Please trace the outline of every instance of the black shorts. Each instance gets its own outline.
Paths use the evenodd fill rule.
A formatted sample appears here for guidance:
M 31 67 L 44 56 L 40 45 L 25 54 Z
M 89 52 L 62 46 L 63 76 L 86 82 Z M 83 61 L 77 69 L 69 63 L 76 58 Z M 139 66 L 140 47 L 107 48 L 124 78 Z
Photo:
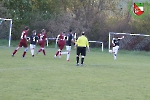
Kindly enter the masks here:
M 75 53 L 79 56 L 81 53 L 81 56 L 86 56 L 86 47 L 77 47 L 77 52 Z

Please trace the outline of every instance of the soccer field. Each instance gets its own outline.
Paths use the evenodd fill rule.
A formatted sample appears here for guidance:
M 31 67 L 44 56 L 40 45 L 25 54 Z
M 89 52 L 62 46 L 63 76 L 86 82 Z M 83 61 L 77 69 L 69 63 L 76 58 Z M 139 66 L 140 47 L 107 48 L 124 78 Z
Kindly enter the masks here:
M 91 52 L 87 53 L 84 66 L 75 66 L 76 62 L 75 50 L 71 50 L 71 57 L 69 62 L 66 61 L 66 55 L 64 55 L 60 58 L 55 58 L 53 57 L 57 49 L 51 48 L 46 48 L 47 55 L 45 56 L 41 53 L 32 57 L 30 51 L 28 51 L 26 57 L 22 59 L 22 54 L 24 49 L 22 48 L 16 53 L 15 57 L 10 57 L 15 48 L 13 47 L 7 48 L 9 47 L 0 47 L 0 100 L 150 100 L 150 63 L 149 65 L 150 57 L 150 52 L 142 52 L 126 51 L 120 50 L 118 53 L 117 60 L 113 60 L 112 54 L 108 53 L 108 50 L 104 50 L 102 53 L 101 50 L 91 49 Z

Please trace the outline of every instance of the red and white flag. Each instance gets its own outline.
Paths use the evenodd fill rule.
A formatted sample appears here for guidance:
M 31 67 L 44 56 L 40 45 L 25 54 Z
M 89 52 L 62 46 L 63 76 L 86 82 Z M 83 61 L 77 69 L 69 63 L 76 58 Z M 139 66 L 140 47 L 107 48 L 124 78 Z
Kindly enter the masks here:
M 138 16 L 142 15 L 144 12 L 144 3 L 134 3 L 133 8 L 134 14 L 136 14 Z

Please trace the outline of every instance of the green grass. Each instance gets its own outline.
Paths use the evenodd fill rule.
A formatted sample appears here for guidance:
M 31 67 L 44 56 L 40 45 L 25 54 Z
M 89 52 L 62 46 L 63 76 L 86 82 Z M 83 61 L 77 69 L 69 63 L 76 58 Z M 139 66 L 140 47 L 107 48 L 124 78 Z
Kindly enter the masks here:
M 41 53 L 32 58 L 29 50 L 25 58 L 21 57 L 24 49 L 22 48 L 16 53 L 15 57 L 11 57 L 11 54 L 15 48 L 13 47 L 7 48 L 9 47 L 0 47 L 0 100 L 150 100 L 150 67 L 149 63 L 150 59 L 150 52 L 140 52 L 126 51 L 120 50 L 118 54 L 117 60 L 113 61 L 113 57 L 106 49 L 103 53 L 99 50 L 93 49 L 87 55 L 85 59 L 85 63 L 83 67 L 80 66 L 78 67 L 75 66 L 75 50 L 71 50 L 71 57 L 70 62 L 66 62 L 66 55 L 63 55 L 60 59 L 58 58 L 54 59 L 53 57 L 57 49 L 51 48 L 46 48 L 47 55 L 45 56 Z
M 6 39 L 0 39 L 0 46 L 9 46 L 9 41 Z M 20 40 L 11 40 L 11 44 L 10 42 L 11 46 L 14 46 L 18 45 L 19 41 Z

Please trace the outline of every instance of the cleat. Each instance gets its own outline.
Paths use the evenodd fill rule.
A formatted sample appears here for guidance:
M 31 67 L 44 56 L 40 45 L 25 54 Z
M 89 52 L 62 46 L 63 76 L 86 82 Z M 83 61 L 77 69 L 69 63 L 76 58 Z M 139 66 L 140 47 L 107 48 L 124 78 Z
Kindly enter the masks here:
M 54 55 L 54 58 L 56 58 L 56 55 Z
M 76 65 L 77 66 L 79 66 L 78 62 Z
M 13 57 L 14 57 L 13 53 L 12 56 Z
M 69 61 L 71 60 L 66 60 Z
M 83 64 L 80 65 L 83 66 Z
M 31 56 L 34 57 L 34 55 Z

